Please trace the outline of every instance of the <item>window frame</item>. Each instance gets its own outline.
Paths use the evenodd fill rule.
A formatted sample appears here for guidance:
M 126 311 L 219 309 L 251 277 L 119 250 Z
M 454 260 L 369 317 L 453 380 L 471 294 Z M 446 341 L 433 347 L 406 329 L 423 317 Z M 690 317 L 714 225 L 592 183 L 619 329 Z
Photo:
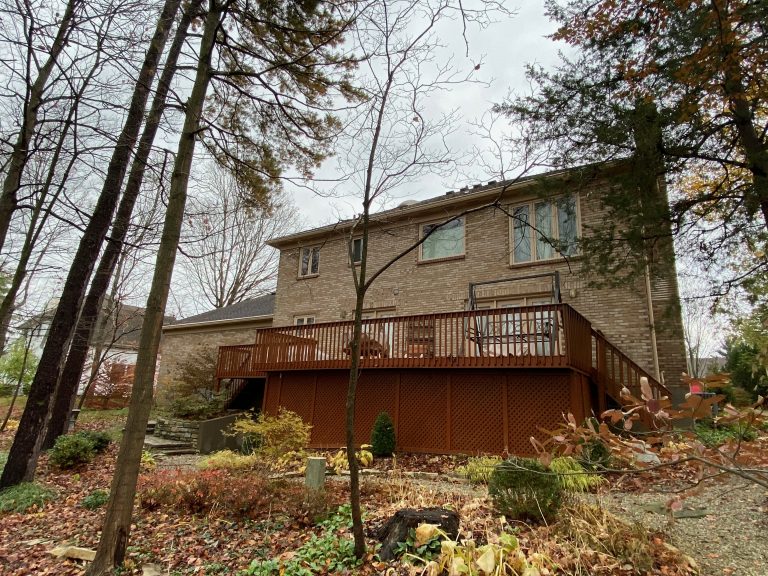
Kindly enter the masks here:
M 580 252 L 577 245 L 573 254 L 566 255 L 552 247 L 553 256 L 539 259 L 537 245 L 538 225 L 536 221 L 536 204 L 547 203 L 550 207 L 550 221 L 553 240 L 560 241 L 560 228 L 559 215 L 560 211 L 559 202 L 566 199 L 570 196 L 574 201 L 575 235 L 575 241 L 581 238 L 582 228 L 581 223 L 580 196 L 577 192 L 570 194 L 563 194 L 549 198 L 532 198 L 527 201 L 509 205 L 508 209 L 511 214 L 520 207 L 528 207 L 529 223 L 524 229 L 528 230 L 527 238 L 530 244 L 530 260 L 515 261 L 515 219 L 509 216 L 508 220 L 509 266 L 518 266 L 533 265 L 541 263 L 553 262 L 567 257 L 571 258 L 580 256 Z
M 304 246 L 299 249 L 298 266 L 297 275 L 299 279 L 311 278 L 319 276 L 320 260 L 320 253 L 321 245 L 312 245 L 310 246 Z M 309 250 L 309 258 L 307 272 L 306 274 L 302 274 L 303 255 L 305 250 Z M 312 256 L 315 249 L 317 252 L 317 270 L 312 273 Z
M 466 229 L 467 223 L 466 216 L 462 216 L 451 220 L 450 223 L 461 222 L 463 232 L 462 237 L 461 252 L 453 255 L 434 258 L 424 258 L 423 251 L 425 242 L 419 243 L 418 258 L 418 263 L 427 263 L 447 261 L 451 260 L 464 258 L 466 254 Z M 424 227 L 429 226 L 437 226 L 438 228 L 448 223 L 444 220 L 430 221 L 422 222 L 418 224 L 419 240 L 424 239 Z
M 362 261 L 362 247 L 363 237 L 351 238 L 351 249 L 348 255 L 348 257 L 352 266 L 359 266 Z M 355 244 L 359 242 L 360 248 L 360 260 L 354 260 L 355 250 Z
M 316 316 L 313 314 L 305 314 L 303 315 L 295 315 L 293 318 L 293 325 L 299 327 L 304 327 L 316 324 Z M 301 323 L 298 322 L 301 321 Z

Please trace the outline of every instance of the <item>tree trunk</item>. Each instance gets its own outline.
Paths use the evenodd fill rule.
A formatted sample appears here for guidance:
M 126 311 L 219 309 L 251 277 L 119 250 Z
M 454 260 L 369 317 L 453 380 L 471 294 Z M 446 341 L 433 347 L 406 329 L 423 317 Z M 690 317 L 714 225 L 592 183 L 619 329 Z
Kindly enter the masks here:
M 145 432 L 151 405 L 157 356 L 163 319 L 184 215 L 189 177 L 200 120 L 211 75 L 211 56 L 223 9 L 211 0 L 205 22 L 200 47 L 200 54 L 194 85 L 187 104 L 184 125 L 180 139 L 171 182 L 169 200 L 141 334 L 134 381 L 127 423 L 114 474 L 109 501 L 96 556 L 87 573 L 91 576 L 106 574 L 115 566 L 122 564 L 128 543 L 136 487 Z
M 82 310 L 56 393 L 43 447 L 50 448 L 57 437 L 66 432 L 69 413 L 74 403 L 92 336 L 106 292 L 123 248 L 123 243 L 128 232 L 134 208 L 139 195 L 152 146 L 164 112 L 171 83 L 175 74 L 179 56 L 186 40 L 189 26 L 194 15 L 198 13 L 201 0 L 196 0 L 185 9 L 178 26 L 165 63 L 137 151 L 106 247 L 97 268 Z M 94 363 L 99 359 L 94 354 Z
M 29 86 L 22 113 L 22 121 L 16 141 L 12 148 L 0 197 L 0 252 L 2 252 L 13 213 L 17 207 L 18 199 L 17 195 L 21 184 L 23 172 L 29 157 L 29 146 L 37 126 L 39 110 L 47 84 L 58 58 L 66 45 L 70 33 L 75 23 L 75 13 L 82 0 L 68 0 L 57 34 L 51 46 L 48 57 L 39 71 L 36 80 Z M 27 43 L 33 44 L 32 31 Z M 34 46 L 28 45 L 27 50 L 32 51 Z M 26 65 L 31 68 L 31 57 Z
M 181 0 L 166 0 L 135 86 L 126 120 L 113 152 L 99 199 L 82 237 L 68 274 L 48 335 L 22 418 L 0 481 L 0 489 L 33 479 L 48 418 L 51 404 L 61 372 L 63 361 L 72 338 L 86 287 L 115 210 L 126 171 L 142 122 L 148 97 L 157 67 Z

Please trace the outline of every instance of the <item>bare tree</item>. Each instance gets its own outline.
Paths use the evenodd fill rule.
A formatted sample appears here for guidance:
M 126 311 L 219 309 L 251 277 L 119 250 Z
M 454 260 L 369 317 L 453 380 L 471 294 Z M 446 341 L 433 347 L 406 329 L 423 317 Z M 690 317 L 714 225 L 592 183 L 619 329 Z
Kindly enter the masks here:
M 29 399 L 0 480 L 0 488 L 32 480 L 42 444 L 52 401 L 61 371 L 63 362 L 73 334 L 86 287 L 111 221 L 116 206 L 133 149 L 142 123 L 151 86 L 171 28 L 182 0 L 166 0 L 157 22 L 156 30 L 147 50 L 131 99 L 130 108 L 114 149 L 100 195 L 73 259 L 61 297 L 52 321 L 37 373 L 30 389 Z
M 183 240 L 182 281 L 194 295 L 193 301 L 206 301 L 214 308 L 221 308 L 265 293 L 274 287 L 277 273 L 278 252 L 266 244 L 267 240 L 289 233 L 297 228 L 297 211 L 284 194 L 273 194 L 266 206 L 249 202 L 248 191 L 235 178 L 220 168 L 213 167 L 206 177 L 201 190 L 201 198 L 188 210 L 186 236 Z
M 711 358 L 724 344 L 723 330 L 719 323 L 714 309 L 715 299 L 707 294 L 708 282 L 700 276 L 695 276 L 691 273 L 693 267 L 689 265 L 686 272 L 679 277 L 682 308 L 682 317 L 687 365 L 690 377 L 699 378 L 707 375 L 707 359 Z
M 479 63 L 467 63 L 465 71 L 457 71 L 449 61 L 439 61 L 440 45 L 437 36 L 440 27 L 457 18 L 464 30 L 471 24 L 483 27 L 489 24 L 492 13 L 500 7 L 494 3 L 481 3 L 478 9 L 469 10 L 459 2 L 444 0 L 425 2 L 414 0 L 375 2 L 358 21 L 355 39 L 365 53 L 365 101 L 357 110 L 342 141 L 340 156 L 344 164 L 345 180 L 355 186 L 354 194 L 362 202 L 362 211 L 351 228 L 349 241 L 350 261 L 352 257 L 352 235 L 362 238 L 359 265 L 351 267 L 355 291 L 354 325 L 351 349 L 351 365 L 346 401 L 346 441 L 350 480 L 350 495 L 356 556 L 361 557 L 366 553 L 360 506 L 359 473 L 355 452 L 354 424 L 364 301 L 371 284 L 389 267 L 423 243 L 439 226 L 376 270 L 369 272 L 367 255 L 372 206 L 388 196 L 396 194 L 398 187 L 428 173 L 444 174 L 456 171 L 458 156 L 447 147 L 446 138 L 456 129 L 459 120 L 457 110 L 438 115 L 428 109 L 439 94 L 457 84 L 471 81 Z M 462 216 L 446 218 L 442 226 Z
M 17 0 L 3 7 L 3 11 L 19 16 L 19 26 L 23 28 L 23 52 L 23 64 L 19 72 L 24 80 L 24 92 L 22 96 L 21 115 L 18 132 L 7 163 L 4 167 L 5 174 L 0 201 L 0 252 L 3 249 L 13 213 L 18 208 L 18 193 L 21 186 L 23 172 L 29 157 L 29 148 L 38 124 L 38 115 L 44 100 L 44 93 L 49 87 L 49 80 L 52 73 L 73 29 L 76 25 L 79 11 L 84 3 L 80 0 L 68 0 L 57 27 L 53 21 L 48 23 L 37 20 L 42 15 L 51 13 L 42 6 Z M 38 59 L 43 52 L 48 54 L 42 62 Z M 55 34 L 51 39 L 50 28 L 55 28 Z M 58 20 L 58 12 L 53 18 Z

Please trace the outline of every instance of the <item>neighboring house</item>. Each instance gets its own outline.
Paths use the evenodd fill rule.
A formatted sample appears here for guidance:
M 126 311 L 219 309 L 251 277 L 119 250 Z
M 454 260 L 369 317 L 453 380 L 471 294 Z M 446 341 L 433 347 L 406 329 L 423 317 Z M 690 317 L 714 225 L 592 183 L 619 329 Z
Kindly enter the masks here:
M 159 387 L 171 385 L 178 373 L 179 366 L 188 360 L 191 355 L 210 354 L 215 358 L 219 346 L 252 342 L 258 329 L 271 326 L 274 308 L 275 294 L 271 293 L 260 297 L 250 299 L 228 306 L 182 319 L 163 326 L 160 352 L 162 360 L 159 366 L 158 383 Z
M 133 379 L 140 335 L 145 312 L 144 308 L 117 302 L 108 301 L 103 305 L 90 341 L 88 355 L 81 379 L 79 392 L 82 393 L 90 381 L 87 404 L 98 407 L 117 408 L 128 404 Z M 43 312 L 25 321 L 19 328 L 22 333 L 31 343 L 30 347 L 39 357 L 42 353 L 58 302 L 55 298 L 48 304 Z M 173 321 L 174 317 L 166 317 L 165 321 L 169 323 Z
M 639 395 L 638 378 L 647 375 L 658 394 L 678 391 L 678 380 L 686 365 L 675 268 L 670 264 L 628 287 L 594 289 L 582 273 L 576 240 L 589 227 L 605 218 L 599 199 L 601 188 L 611 185 L 607 176 L 583 189 L 574 169 L 509 183 L 491 182 L 419 202 L 405 201 L 399 207 L 372 215 L 368 256 L 369 274 L 427 234 L 423 244 L 391 266 L 376 280 L 366 299 L 361 357 L 362 370 L 357 399 L 356 438 L 367 442 L 375 416 L 384 409 L 393 416 L 400 450 L 443 452 L 531 452 L 529 438 L 539 427 L 552 428 L 570 411 L 578 420 L 619 402 L 622 385 Z M 352 234 L 353 220 L 273 239 L 270 244 L 281 251 L 272 328 L 257 331 L 251 345 L 221 347 L 217 377 L 241 382 L 263 392 L 262 409 L 274 413 L 280 405 L 293 410 L 313 425 L 311 445 L 325 448 L 344 444 L 344 408 L 350 360 L 354 291 L 350 267 L 359 264 L 361 239 Z M 498 199 L 500 206 L 474 211 L 441 226 L 447 219 Z M 541 197 L 541 181 L 561 191 L 553 196 Z M 238 345 L 250 341 L 245 333 Z

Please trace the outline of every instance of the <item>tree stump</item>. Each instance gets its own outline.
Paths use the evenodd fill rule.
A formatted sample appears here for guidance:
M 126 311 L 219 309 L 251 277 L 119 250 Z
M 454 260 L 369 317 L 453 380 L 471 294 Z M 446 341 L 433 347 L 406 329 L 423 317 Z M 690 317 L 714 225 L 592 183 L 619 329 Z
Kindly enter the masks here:
M 377 531 L 375 535 L 382 545 L 378 555 L 383 561 L 394 559 L 394 552 L 399 542 L 403 542 L 407 539 L 409 530 L 425 523 L 438 525 L 451 539 L 457 539 L 459 528 L 459 515 L 454 511 L 436 507 L 421 509 L 403 509 L 399 511 L 382 526 Z

